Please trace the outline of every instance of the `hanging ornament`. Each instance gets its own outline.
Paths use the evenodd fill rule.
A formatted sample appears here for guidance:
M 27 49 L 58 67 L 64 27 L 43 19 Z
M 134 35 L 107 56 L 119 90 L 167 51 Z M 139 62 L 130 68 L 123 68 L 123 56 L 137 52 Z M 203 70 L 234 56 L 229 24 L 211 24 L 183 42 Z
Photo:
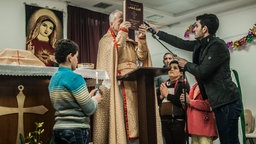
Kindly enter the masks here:
M 256 24 L 254 24 L 254 25 L 251 29 L 250 28 L 248 33 L 247 36 L 242 37 L 241 39 L 237 40 L 234 42 L 230 41 L 232 42 L 227 42 L 226 44 L 229 49 L 232 48 L 234 48 L 242 46 L 248 43 L 252 42 L 252 41 L 256 36 Z
M 238 41 L 239 45 L 241 46 L 247 43 L 246 38 L 247 37 L 244 37 L 239 40 Z
M 238 41 L 235 41 L 232 46 L 232 48 L 235 48 L 240 46 Z
M 227 42 L 228 49 L 229 48 L 231 48 L 233 43 L 232 40 L 231 42 Z
M 193 34 L 193 30 L 196 24 L 196 23 L 189 25 L 185 32 L 184 36 L 185 38 L 189 38 L 189 36 L 192 32 Z
M 256 35 L 256 24 L 254 24 L 253 28 L 249 30 L 254 34 L 252 35 Z
M 253 38 L 253 34 L 251 33 L 250 35 L 249 33 L 246 37 L 246 39 L 248 43 L 252 42 Z

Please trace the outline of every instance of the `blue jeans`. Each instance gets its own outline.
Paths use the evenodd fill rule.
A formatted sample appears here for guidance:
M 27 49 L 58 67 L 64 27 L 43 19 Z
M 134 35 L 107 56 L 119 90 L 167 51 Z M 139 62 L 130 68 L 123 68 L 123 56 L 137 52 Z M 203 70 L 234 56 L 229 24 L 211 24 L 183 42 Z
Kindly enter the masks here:
M 239 144 L 238 131 L 238 119 L 242 110 L 242 102 L 240 98 L 239 100 L 238 100 L 234 102 L 220 107 L 215 109 L 214 110 L 219 136 L 219 137 L 221 144 Z
M 58 129 L 53 131 L 54 135 L 54 140 L 55 144 L 88 144 L 89 142 L 89 129 Z

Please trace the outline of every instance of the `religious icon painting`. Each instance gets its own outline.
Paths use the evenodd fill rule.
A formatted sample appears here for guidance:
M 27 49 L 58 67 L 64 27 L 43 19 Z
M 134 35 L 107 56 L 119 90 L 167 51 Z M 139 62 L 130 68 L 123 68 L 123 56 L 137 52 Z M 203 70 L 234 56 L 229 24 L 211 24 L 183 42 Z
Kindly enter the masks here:
M 56 64 L 55 60 L 54 53 L 55 44 L 57 40 L 63 38 L 63 12 L 34 6 L 26 5 L 25 4 L 26 12 L 26 50 L 30 51 L 40 60 L 47 66 L 55 66 Z

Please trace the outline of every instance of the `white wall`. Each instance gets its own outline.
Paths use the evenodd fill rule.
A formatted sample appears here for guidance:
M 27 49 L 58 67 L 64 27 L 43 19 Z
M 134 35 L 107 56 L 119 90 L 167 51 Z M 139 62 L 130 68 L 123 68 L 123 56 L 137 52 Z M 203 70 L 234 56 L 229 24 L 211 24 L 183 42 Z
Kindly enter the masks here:
M 253 63 L 256 59 L 256 38 L 254 38 L 253 42 L 246 45 L 242 47 L 235 49 L 231 52 L 231 67 L 236 70 L 238 71 L 242 90 L 243 99 L 244 107 L 247 108 L 251 109 L 254 113 L 255 116 L 256 110 L 255 104 L 256 100 L 256 95 L 255 97 L 256 89 L 256 81 L 255 72 L 256 68 Z M 220 19 L 223 24 L 221 25 L 219 33 L 219 36 L 224 38 L 227 42 L 229 41 L 233 41 L 241 39 L 242 37 L 247 35 L 248 34 L 248 30 L 253 27 L 254 24 L 256 24 L 255 14 L 256 12 L 256 5 L 251 5 L 253 6 L 248 7 L 235 11 L 227 13 L 220 15 Z
M 0 0 L 0 15 L 1 23 L 0 30 L 2 34 L 1 36 L 0 43 L 0 50 L 6 48 L 25 49 L 26 34 L 25 31 L 25 3 L 29 5 L 34 5 L 40 7 L 52 9 L 60 11 L 63 11 L 64 19 L 63 17 L 64 38 L 66 38 L 66 33 L 67 25 L 66 27 L 67 19 L 67 4 L 63 2 L 56 2 L 49 0 Z

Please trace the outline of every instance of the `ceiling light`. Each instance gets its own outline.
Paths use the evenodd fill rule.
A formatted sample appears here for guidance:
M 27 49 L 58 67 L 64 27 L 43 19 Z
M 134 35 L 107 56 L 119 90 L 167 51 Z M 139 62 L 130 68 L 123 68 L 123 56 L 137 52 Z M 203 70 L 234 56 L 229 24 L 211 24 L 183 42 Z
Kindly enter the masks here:
M 150 15 L 152 16 L 147 16 L 146 19 L 149 20 L 153 20 L 151 21 L 158 20 L 164 17 L 165 16 L 157 15 Z
M 110 4 L 101 2 L 99 3 L 98 3 L 92 6 L 99 8 L 105 9 L 113 5 Z

